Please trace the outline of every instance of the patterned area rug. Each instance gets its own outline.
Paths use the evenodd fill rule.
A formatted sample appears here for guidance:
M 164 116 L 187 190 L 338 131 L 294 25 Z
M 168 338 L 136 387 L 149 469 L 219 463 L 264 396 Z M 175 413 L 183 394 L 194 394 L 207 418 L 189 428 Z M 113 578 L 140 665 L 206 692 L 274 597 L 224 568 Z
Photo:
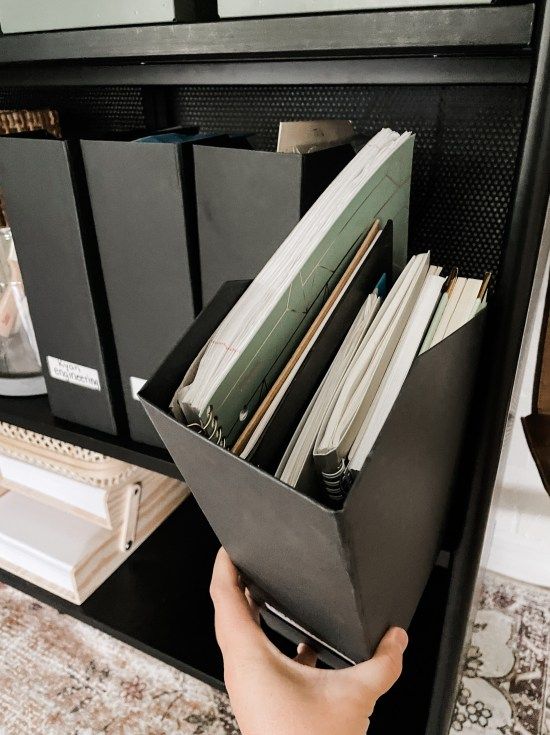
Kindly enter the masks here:
M 466 660 L 460 693 L 456 705 L 450 735 L 550 735 L 550 590 L 528 585 L 509 578 L 486 572 L 479 609 L 476 619 L 470 648 Z
M 239 735 L 225 695 L 198 681 L 106 635 L 54 610 L 11 588 L 0 584 L 0 735 L 209 735 Z

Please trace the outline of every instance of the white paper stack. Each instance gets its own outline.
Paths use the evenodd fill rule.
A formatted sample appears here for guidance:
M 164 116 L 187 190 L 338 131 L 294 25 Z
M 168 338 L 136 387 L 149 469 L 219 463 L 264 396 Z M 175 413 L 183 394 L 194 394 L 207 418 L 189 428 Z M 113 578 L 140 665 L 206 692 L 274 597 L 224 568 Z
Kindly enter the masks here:
M 397 345 L 401 337 L 424 284 L 429 267 L 429 253 L 412 258 L 388 296 L 364 339 L 350 368 L 326 411 L 326 415 L 314 447 L 314 456 L 322 473 L 330 475 L 338 471 L 342 460 L 348 457 L 351 447 L 363 424 Z
M 355 358 L 359 347 L 372 322 L 380 306 L 381 299 L 376 293 L 370 295 L 356 318 L 322 383 L 295 433 L 293 438 L 281 462 L 277 475 L 282 481 L 292 486 L 297 486 L 305 466 L 312 454 L 315 441 L 327 407 L 343 377 Z
M 275 475 L 288 484 L 308 494 L 315 493 L 321 479 L 329 495 L 335 500 L 341 500 L 349 488 L 355 474 L 361 471 L 397 399 L 425 337 L 431 333 L 433 337 L 432 345 L 445 338 L 464 325 L 479 310 L 483 292 L 481 280 L 440 276 L 442 268 L 430 265 L 430 253 L 412 257 L 381 306 L 377 298 L 375 308 L 371 296 L 367 300 L 298 427 Z M 483 283 L 488 284 L 488 273 Z
M 348 11 L 364 11 L 386 9 L 408 8 L 453 5 L 463 5 L 490 4 L 491 0 L 437 0 L 218 0 L 218 9 L 220 17 L 245 17 L 323 13 L 330 13 Z

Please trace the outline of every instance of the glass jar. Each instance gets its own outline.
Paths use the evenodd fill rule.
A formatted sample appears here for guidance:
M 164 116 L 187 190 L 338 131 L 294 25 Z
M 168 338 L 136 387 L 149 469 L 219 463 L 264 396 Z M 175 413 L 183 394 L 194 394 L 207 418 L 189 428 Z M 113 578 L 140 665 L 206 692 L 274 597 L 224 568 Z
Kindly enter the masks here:
M 11 396 L 26 396 L 42 394 L 46 392 L 38 349 L 11 232 L 10 227 L 0 227 L 0 394 Z

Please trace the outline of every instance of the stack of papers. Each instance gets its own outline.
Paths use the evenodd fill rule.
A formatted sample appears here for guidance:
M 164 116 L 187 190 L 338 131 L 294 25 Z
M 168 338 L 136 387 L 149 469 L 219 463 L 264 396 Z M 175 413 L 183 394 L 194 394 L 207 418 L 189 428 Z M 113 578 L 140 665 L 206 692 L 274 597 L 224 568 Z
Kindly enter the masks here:
M 439 266 L 430 266 L 430 254 L 426 253 L 412 257 L 383 304 L 376 303 L 376 315 L 372 314 L 375 295 L 369 296 L 295 433 L 276 473 L 282 481 L 308 494 L 313 493 L 321 478 L 328 496 L 337 501 L 342 499 L 373 448 L 423 342 L 432 346 L 461 327 L 483 307 L 487 280 L 444 278 Z M 366 319 L 366 315 L 373 315 L 372 321 Z
M 487 305 L 487 290 L 492 273 L 486 273 L 483 280 L 459 278 L 455 268 L 449 277 L 446 287 L 423 344 L 421 352 L 424 352 L 437 344 L 462 326 Z
M 329 320 L 354 282 L 371 251 L 376 245 L 380 235 L 379 222 L 375 222 L 346 271 L 326 302 L 293 355 L 272 387 L 232 449 L 234 453 L 239 454 L 242 458 L 246 458 L 253 452 L 261 438 L 265 429 L 285 395 L 305 360 L 325 328 Z
M 304 468 L 312 456 L 314 443 L 327 412 L 327 407 L 353 362 L 360 345 L 368 331 L 373 319 L 380 308 L 381 299 L 375 291 L 367 299 L 364 305 L 358 314 L 325 378 L 303 418 L 283 459 L 277 475 L 284 482 L 292 486 L 298 486 Z
M 314 454 L 326 475 L 337 472 L 341 464 L 341 459 L 348 456 L 352 445 L 365 418 L 425 281 L 429 266 L 429 253 L 412 259 L 391 291 L 361 345 L 351 367 L 330 404 L 314 448 Z

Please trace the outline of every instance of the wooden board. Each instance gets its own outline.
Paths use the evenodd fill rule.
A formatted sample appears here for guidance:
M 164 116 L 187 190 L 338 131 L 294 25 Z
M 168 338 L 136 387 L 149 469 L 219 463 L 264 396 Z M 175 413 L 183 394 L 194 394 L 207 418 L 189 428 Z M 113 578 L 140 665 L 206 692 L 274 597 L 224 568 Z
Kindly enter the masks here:
M 33 446 L 11 438 L 0 436 L 0 483 L 5 489 L 19 493 L 50 506 L 73 514 L 82 519 L 111 530 L 119 528 L 124 508 L 127 486 L 134 483 L 141 483 L 150 487 L 163 482 L 164 476 L 146 469 L 108 458 L 103 462 L 88 462 L 58 454 L 51 450 Z
M 83 487 L 68 478 L 60 476 L 57 479 L 57 487 L 51 488 L 56 492 L 49 492 L 46 483 L 41 487 L 40 482 L 41 477 L 51 474 L 44 470 L 21 463 L 21 473 L 7 473 L 6 468 L 6 461 L 10 462 L 11 458 L 5 458 L 0 455 L 0 482 L 4 489 L 23 495 L 44 504 L 75 515 L 90 522 L 105 528 L 111 528 L 108 510 L 106 490 L 93 486 Z M 26 485 L 14 478 L 20 476 L 21 480 L 25 479 Z M 33 478 L 30 483 L 27 478 Z
M 0 490 L 0 520 L 2 516 L 2 505 L 8 512 L 4 513 L 4 526 L 0 531 L 0 567 L 76 604 L 80 604 L 96 590 L 148 537 L 187 496 L 189 492 L 184 483 L 143 470 L 141 481 L 141 495 L 131 547 L 126 549 L 124 518 L 128 496 L 137 485 L 131 484 L 117 490 L 110 509 L 114 529 L 105 529 L 73 515 L 45 505 L 29 497 Z M 17 553 L 9 553 L 10 543 Z M 31 560 L 27 568 L 25 559 Z M 40 574 L 39 569 L 49 570 Z

